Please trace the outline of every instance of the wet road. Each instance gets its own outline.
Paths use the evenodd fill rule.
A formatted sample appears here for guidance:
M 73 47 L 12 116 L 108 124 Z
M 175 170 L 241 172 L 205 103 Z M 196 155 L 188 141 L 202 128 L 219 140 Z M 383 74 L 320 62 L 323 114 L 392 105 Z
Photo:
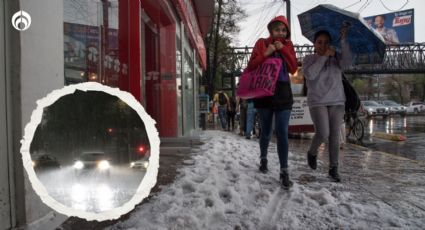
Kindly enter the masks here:
M 389 117 L 385 119 L 379 117 L 368 120 L 364 120 L 365 124 L 365 146 L 374 150 L 381 151 L 401 156 L 415 160 L 425 160 L 425 114 L 420 116 L 405 116 L 407 117 L 395 116 Z M 398 142 L 372 137 L 372 132 L 382 132 L 392 134 L 401 134 L 407 137 L 407 140 Z
M 40 181 L 46 188 L 48 193 L 52 198 L 68 207 L 89 212 L 98 213 L 119 207 L 129 201 L 135 194 L 146 172 L 123 167 L 115 167 L 111 168 L 109 178 L 107 175 L 89 174 L 81 176 L 76 176 L 72 167 L 61 167 L 63 168 L 46 171 L 42 171 L 36 173 Z

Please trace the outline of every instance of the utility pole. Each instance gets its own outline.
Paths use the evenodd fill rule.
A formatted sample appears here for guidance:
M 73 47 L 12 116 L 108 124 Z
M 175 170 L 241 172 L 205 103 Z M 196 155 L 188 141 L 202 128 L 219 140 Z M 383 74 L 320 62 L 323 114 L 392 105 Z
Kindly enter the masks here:
M 286 16 L 288 23 L 289 27 L 291 27 L 291 16 L 290 4 L 290 0 L 283 0 L 284 3 L 286 3 Z M 291 29 L 293 28 L 289 28 Z

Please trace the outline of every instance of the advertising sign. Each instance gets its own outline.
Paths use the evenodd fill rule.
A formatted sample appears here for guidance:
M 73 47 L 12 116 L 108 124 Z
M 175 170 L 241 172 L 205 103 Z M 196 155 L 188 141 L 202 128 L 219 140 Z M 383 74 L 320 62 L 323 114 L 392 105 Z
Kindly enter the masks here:
M 314 127 L 309 110 L 309 108 L 307 104 L 307 97 L 294 97 L 294 102 L 289 125 L 289 132 L 293 133 L 314 132 Z
M 102 37 L 102 27 L 70 23 L 64 22 L 64 48 L 65 70 L 65 77 L 67 81 L 71 80 L 80 82 L 85 81 L 96 81 L 115 86 L 118 85 L 119 74 L 126 75 L 128 67 L 126 63 L 122 63 L 119 57 L 118 36 L 118 30 L 116 29 L 108 28 L 108 38 Z M 102 50 L 102 42 L 104 46 Z
M 367 23 L 379 33 L 383 36 L 384 39 L 387 44 L 412 43 L 414 43 L 414 9 L 407 10 L 377 15 L 366 17 L 364 18 Z
M 289 132 L 294 133 L 299 133 L 314 132 L 314 126 L 310 115 L 309 108 L 307 104 L 307 97 L 303 94 L 305 94 L 304 89 L 304 83 L 305 85 L 304 76 L 302 70 L 302 68 L 298 68 L 298 70 L 294 74 L 290 74 L 291 84 L 292 91 L 294 95 L 294 101 L 289 126 Z
M 209 95 L 205 94 L 200 94 L 199 97 L 199 104 L 200 102 L 199 107 L 200 105 L 199 110 L 199 112 L 202 113 L 208 113 L 210 109 L 209 100 Z

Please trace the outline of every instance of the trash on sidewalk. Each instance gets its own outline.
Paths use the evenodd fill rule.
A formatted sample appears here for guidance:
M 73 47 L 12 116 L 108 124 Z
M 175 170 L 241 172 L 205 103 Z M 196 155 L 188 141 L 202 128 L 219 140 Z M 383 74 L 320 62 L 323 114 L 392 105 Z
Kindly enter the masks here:
M 400 134 L 392 134 L 381 132 L 375 132 L 371 135 L 374 137 L 388 140 L 395 141 L 406 141 L 407 139 L 404 135 Z

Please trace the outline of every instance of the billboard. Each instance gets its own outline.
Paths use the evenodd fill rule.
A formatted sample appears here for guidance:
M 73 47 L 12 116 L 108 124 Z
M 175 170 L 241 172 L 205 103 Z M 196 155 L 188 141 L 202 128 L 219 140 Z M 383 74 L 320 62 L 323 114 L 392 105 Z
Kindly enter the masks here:
M 367 23 L 379 33 L 383 36 L 384 39 L 387 44 L 412 43 L 414 43 L 414 9 L 410 9 L 401 11 L 371 16 L 364 18 Z

